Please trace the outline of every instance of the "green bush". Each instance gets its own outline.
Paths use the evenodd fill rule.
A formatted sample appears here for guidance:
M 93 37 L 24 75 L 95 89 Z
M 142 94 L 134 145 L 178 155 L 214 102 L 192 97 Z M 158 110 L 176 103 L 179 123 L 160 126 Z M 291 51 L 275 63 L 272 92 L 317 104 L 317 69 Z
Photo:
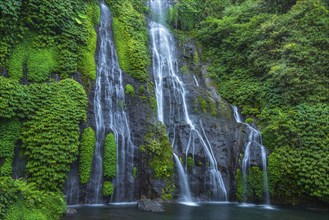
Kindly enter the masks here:
M 76 82 L 72 80 L 65 80 L 58 83 L 46 84 L 34 84 L 29 87 L 30 97 L 29 109 L 33 106 L 38 107 L 33 112 L 35 113 L 30 116 L 30 120 L 26 121 L 23 126 L 22 137 L 24 153 L 27 159 L 26 170 L 29 180 L 38 184 L 41 189 L 53 191 L 57 191 L 61 190 L 66 174 L 70 167 L 70 164 L 75 160 L 78 153 L 79 138 L 80 134 L 79 127 L 79 122 L 86 119 L 87 98 L 84 89 Z M 37 106 L 41 104 L 45 105 Z
M 45 81 L 50 78 L 50 73 L 54 72 L 58 69 L 57 56 L 57 50 L 54 48 L 38 49 L 26 48 L 24 49 L 29 50 L 29 56 L 27 60 L 27 79 L 31 82 L 35 82 L 40 83 Z
M 240 169 L 237 170 L 236 177 L 237 190 L 236 194 L 239 201 L 253 201 L 262 202 L 264 201 L 264 197 L 265 191 L 264 193 L 263 177 L 263 173 L 258 167 L 252 166 L 249 170 L 246 176 L 246 182 L 244 183 L 243 177 L 242 173 Z
M 148 39 L 147 26 L 145 18 L 139 11 L 142 7 L 143 2 L 134 3 L 134 4 L 129 1 L 125 0 L 119 2 L 115 0 L 107 0 L 110 6 L 113 13 L 113 25 L 114 39 L 118 56 L 119 62 L 122 69 L 134 78 L 145 82 L 148 78 L 148 68 L 150 64 L 150 57 L 148 49 Z
M 106 181 L 105 181 L 103 185 L 103 187 L 102 191 L 104 196 L 111 196 L 113 193 L 114 188 L 112 182 Z
M 87 41 L 86 45 L 79 47 L 81 55 L 79 58 L 78 63 L 78 70 L 82 73 L 89 78 L 96 80 L 96 67 L 95 56 L 97 40 L 97 35 L 95 31 L 95 26 L 98 25 L 99 21 L 100 11 L 99 13 L 99 8 L 97 4 L 92 3 L 87 6 L 86 12 L 87 10 L 86 16 L 83 23 L 84 29 L 88 30 Z M 79 15 L 82 17 L 84 16 Z
M 165 179 L 170 180 L 173 178 L 174 170 L 173 154 L 171 145 L 168 138 L 166 134 L 165 128 L 161 125 L 157 125 L 153 132 L 146 135 L 145 139 L 146 143 L 145 150 L 148 156 L 151 169 L 154 171 L 154 178 L 159 179 Z
M 38 219 L 45 219 L 54 220 L 59 219 L 61 215 L 65 212 L 66 208 L 65 202 L 62 193 L 54 193 L 41 191 L 37 190 L 37 186 L 32 183 L 27 183 L 21 180 L 15 180 L 9 177 L 0 177 L 0 215 L 1 219 L 23 219 L 27 220 Z
M 134 96 L 135 95 L 135 91 L 133 86 L 129 84 L 128 83 L 125 87 L 125 94 L 128 95 Z
M 104 173 L 104 177 L 107 179 L 113 179 L 116 175 L 116 141 L 114 136 L 113 133 L 109 133 L 106 137 L 105 139 L 104 150 L 104 157 L 103 161 Z
M 95 133 L 93 129 L 89 127 L 85 129 L 84 130 L 82 134 L 82 139 L 80 147 L 79 170 L 80 178 L 80 182 L 83 184 L 87 184 L 89 181 L 91 171 L 92 167 L 92 163 L 94 151 L 95 144 L 96 142 Z
M 14 149 L 17 141 L 19 140 L 21 125 L 17 120 L 2 120 L 0 126 L 0 158 L 4 159 L 4 161 L 2 165 L 0 163 L 0 176 L 11 176 L 12 172 L 12 164 L 14 157 Z

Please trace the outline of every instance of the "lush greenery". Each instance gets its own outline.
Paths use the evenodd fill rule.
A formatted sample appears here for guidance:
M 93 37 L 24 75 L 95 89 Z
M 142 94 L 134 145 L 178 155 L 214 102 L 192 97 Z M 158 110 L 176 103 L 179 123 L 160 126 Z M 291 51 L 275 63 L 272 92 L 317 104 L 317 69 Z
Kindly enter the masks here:
M 150 60 L 148 48 L 148 37 L 146 20 L 143 14 L 146 10 L 145 5 L 145 0 L 140 1 L 136 0 L 131 1 L 129 0 L 106 0 L 111 7 L 113 18 L 113 24 L 114 38 L 119 60 L 120 66 L 123 70 L 132 76 L 132 77 L 141 81 L 146 81 L 149 77 L 148 68 L 150 64 Z
M 265 145 L 270 151 L 268 171 L 272 199 L 277 201 L 295 204 L 306 198 L 311 198 L 329 202 L 329 182 L 328 165 L 329 140 L 327 136 L 329 117 L 328 97 L 329 91 L 329 20 L 328 1 L 319 0 L 177 0 L 170 12 L 169 21 L 174 28 L 185 31 L 185 34 L 196 37 L 203 47 L 203 57 L 210 65 L 208 71 L 218 85 L 218 89 L 222 96 L 232 103 L 240 107 L 250 123 L 256 123 L 262 130 Z M 201 111 L 205 111 L 207 104 L 197 100 L 196 104 Z
M 116 153 L 117 149 L 116 145 L 116 141 L 113 133 L 109 133 L 106 137 L 105 139 L 104 150 L 104 157 L 103 161 L 104 173 L 104 177 L 108 179 L 113 179 L 116 175 Z
M 21 127 L 21 123 L 17 120 L 4 120 L 0 125 L 0 176 L 11 176 L 12 172 L 12 165 L 14 157 L 14 149 L 18 140 L 20 132 Z
M 60 191 L 64 182 L 66 173 L 69 169 L 69 165 L 75 160 L 78 152 L 79 138 L 80 134 L 79 129 L 79 123 L 86 119 L 86 112 L 87 98 L 84 90 L 81 85 L 72 80 L 63 80 L 58 83 L 40 84 L 32 84 L 29 86 L 20 85 L 9 79 L 0 76 L 0 89 L 2 96 L 1 98 L 0 117 L 3 121 L 6 118 L 14 120 L 22 120 L 23 122 L 21 135 L 22 139 L 22 148 L 27 161 L 26 170 L 29 181 L 37 183 L 40 189 L 55 191 Z M 12 144 L 17 138 L 17 132 L 15 136 L 8 136 L 8 138 L 12 137 Z
M 104 196 L 111 196 L 113 193 L 114 188 L 112 182 L 108 181 L 105 181 L 103 184 L 102 192 Z
M 135 92 L 135 91 L 134 87 L 130 84 L 127 84 L 125 87 L 125 94 L 129 95 L 134 96 Z
M 237 199 L 240 201 L 247 202 L 260 202 L 260 203 L 264 202 L 265 188 L 263 180 L 263 173 L 258 167 L 254 166 L 249 169 L 249 170 L 245 177 L 243 177 L 243 176 L 240 169 L 237 170 L 236 177 L 236 191 Z
M 94 27 L 98 24 L 99 18 L 99 10 L 96 0 L 85 1 L 79 0 L 78 1 L 72 0 L 65 1 L 57 0 L 44 1 L 40 0 L 31 0 L 23 1 L 16 0 L 12 1 L 1 1 L 0 6 L 2 13 L 0 20 L 0 35 L 1 39 L 0 48 L 1 53 L 0 62 L 0 68 L 4 68 L 8 70 L 11 77 L 20 80 L 26 74 L 25 78 L 31 82 L 43 82 L 50 78 L 52 72 L 58 74 L 65 78 L 79 70 L 83 74 L 91 79 L 95 79 L 96 73 L 96 65 L 94 60 L 94 56 L 96 49 L 96 33 Z
M 151 177 L 154 179 L 163 180 L 165 183 L 165 187 L 162 188 L 162 193 L 161 198 L 165 200 L 169 200 L 173 198 L 172 195 L 175 189 L 174 182 L 174 168 L 172 147 L 166 134 L 166 130 L 163 124 L 159 124 L 154 128 L 153 132 L 146 135 L 145 138 L 146 145 L 140 148 L 143 153 L 146 154 L 146 158 L 153 172 Z
M 114 187 L 113 186 L 111 181 L 113 181 L 115 177 L 117 172 L 116 168 L 117 160 L 117 145 L 114 134 L 110 133 L 106 135 L 105 140 L 104 147 L 104 151 L 103 168 L 105 181 L 103 185 L 103 195 L 106 196 L 110 196 L 113 192 Z
M 94 58 L 96 47 L 96 33 L 95 28 L 99 21 L 99 9 L 97 0 L 81 1 L 70 0 L 66 1 L 54 0 L 47 1 L 35 0 L 0 1 L 1 14 L 0 21 L 0 68 L 1 72 L 0 83 L 0 176 L 11 176 L 15 147 L 20 148 L 20 155 L 26 161 L 25 178 L 28 183 L 6 179 L 1 179 L 0 191 L 9 189 L 7 194 L 1 197 L 1 215 L 6 211 L 6 219 L 58 219 L 63 210 L 64 201 L 59 195 L 38 190 L 58 192 L 62 190 L 63 184 L 71 163 L 77 158 L 80 135 L 80 123 L 86 119 L 87 96 L 82 86 L 73 80 L 64 80 L 57 82 L 60 78 L 64 79 L 79 71 L 81 76 L 82 80 L 91 80 L 96 78 L 96 66 Z M 86 141 L 81 145 L 86 145 Z M 7 201 L 2 200 L 6 197 Z
M 0 218 L 2 219 L 11 220 L 15 219 L 30 220 L 40 219 L 49 220 L 55 220 L 59 219 L 61 215 L 65 212 L 66 206 L 62 194 L 58 193 L 39 191 L 35 183 L 31 183 L 27 184 L 25 181 L 19 180 L 14 180 L 9 177 L 0 177 Z
M 86 128 L 85 128 L 82 134 L 82 139 L 80 147 L 79 160 L 79 167 L 80 181 L 82 184 L 86 184 L 89 182 L 92 165 L 94 150 L 96 139 L 94 130 L 90 127 Z

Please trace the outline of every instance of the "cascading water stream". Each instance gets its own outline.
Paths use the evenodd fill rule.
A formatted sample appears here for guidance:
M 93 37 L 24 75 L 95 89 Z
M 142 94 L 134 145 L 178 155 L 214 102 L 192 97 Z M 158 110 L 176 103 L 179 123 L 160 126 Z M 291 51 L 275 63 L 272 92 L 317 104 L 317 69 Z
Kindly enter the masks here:
M 90 181 L 87 187 L 87 203 L 94 204 L 102 203 L 102 187 L 104 179 L 103 176 L 103 158 L 105 137 L 109 132 L 113 132 L 116 142 L 117 147 L 116 154 L 117 152 L 116 176 L 114 182 L 114 191 L 111 202 L 125 202 L 133 200 L 133 191 L 134 187 L 133 168 L 134 145 L 131 141 L 130 132 L 127 117 L 123 107 L 125 105 L 124 90 L 122 76 L 122 72 L 119 66 L 117 55 L 113 41 L 113 37 L 111 31 L 111 25 L 112 23 L 110 9 L 102 2 L 100 2 L 100 25 L 98 33 L 99 35 L 99 48 L 97 56 L 97 74 L 94 101 L 94 109 L 96 129 L 96 142 L 93 163 L 93 167 Z
M 183 153 L 187 153 L 192 146 L 194 152 L 194 144 L 197 139 L 202 145 L 209 166 L 206 174 L 209 178 L 209 184 L 213 200 L 227 200 L 227 192 L 213 152 L 212 147 L 206 136 L 201 122 L 197 124 L 190 116 L 186 99 L 186 90 L 184 84 L 179 77 L 178 64 L 176 53 L 175 41 L 173 37 L 165 26 L 161 24 L 165 21 L 164 10 L 168 9 L 168 3 L 164 0 L 149 0 L 152 16 L 149 32 L 151 37 L 152 45 L 152 60 L 153 74 L 155 82 L 155 91 L 157 102 L 157 112 L 158 120 L 165 124 L 169 133 L 178 133 L 178 123 L 187 125 L 189 128 L 189 140 L 187 145 L 183 147 Z M 192 200 L 187 174 L 176 154 L 174 154 L 174 158 L 177 165 L 180 182 L 181 200 L 184 202 L 191 202 Z M 178 150 L 175 141 L 175 137 L 171 139 L 174 152 Z M 196 82 L 198 87 L 198 82 Z
M 267 205 L 271 204 L 270 203 L 268 187 L 267 168 L 267 163 L 266 152 L 265 148 L 262 144 L 262 138 L 260 132 L 248 124 L 243 122 L 241 119 L 240 115 L 236 106 L 232 106 L 233 111 L 234 113 L 234 117 L 238 123 L 241 123 L 246 125 L 248 129 L 248 139 L 245 147 L 244 156 L 242 162 L 242 174 L 244 187 L 244 200 L 246 203 L 247 199 L 247 175 L 248 169 L 250 166 L 250 155 L 252 146 L 256 146 L 260 148 L 261 152 L 262 163 L 263 175 L 263 179 L 265 203 Z

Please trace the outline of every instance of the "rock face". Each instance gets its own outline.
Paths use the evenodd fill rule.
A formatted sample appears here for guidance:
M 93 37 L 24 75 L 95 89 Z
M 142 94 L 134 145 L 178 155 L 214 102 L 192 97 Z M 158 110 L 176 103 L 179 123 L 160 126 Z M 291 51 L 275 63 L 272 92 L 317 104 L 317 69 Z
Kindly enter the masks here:
M 154 200 L 148 199 L 144 199 L 146 200 L 140 200 L 137 205 L 138 209 L 143 211 L 154 212 L 164 212 L 164 210 L 163 205 L 158 202 Z
M 72 208 L 68 208 L 66 214 L 68 216 L 73 216 L 77 214 L 77 210 Z

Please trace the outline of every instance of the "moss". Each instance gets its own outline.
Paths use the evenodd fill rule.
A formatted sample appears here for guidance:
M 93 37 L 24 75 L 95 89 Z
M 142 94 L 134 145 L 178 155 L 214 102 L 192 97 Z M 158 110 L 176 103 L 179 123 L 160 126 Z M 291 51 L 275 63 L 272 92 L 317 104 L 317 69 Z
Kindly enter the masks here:
M 249 169 L 249 170 L 246 177 L 246 185 L 244 185 L 243 175 L 242 174 L 240 170 L 241 169 L 238 169 L 236 175 L 236 179 L 237 189 L 236 194 L 239 201 L 252 201 L 263 202 L 264 194 L 265 194 L 264 190 L 263 181 L 263 173 L 259 168 L 259 167 L 254 166 Z
M 34 47 L 34 41 L 36 37 L 31 35 L 27 35 L 25 40 L 19 45 L 15 48 L 13 53 L 9 60 L 9 74 L 11 78 L 19 81 L 22 77 L 26 67 L 27 74 L 27 79 L 31 82 L 44 82 L 50 77 L 50 73 L 54 72 L 58 70 L 59 65 L 57 61 L 57 55 L 58 53 L 56 47 L 38 48 Z
M 95 143 L 96 142 L 95 133 L 93 129 L 89 127 L 83 130 L 82 137 L 80 148 L 79 170 L 80 178 L 80 182 L 83 184 L 87 184 L 89 181 L 91 171 L 92 167 L 92 163 L 94 151 Z
M 26 168 L 27 178 L 38 185 L 40 189 L 52 191 L 61 191 L 66 175 L 70 168 L 70 164 L 77 158 L 80 132 L 79 126 L 80 122 L 86 119 L 87 96 L 81 85 L 72 80 L 63 80 L 58 83 L 40 84 L 33 84 L 28 87 L 23 87 L 27 90 L 28 98 L 21 103 L 21 107 L 29 120 L 24 122 L 22 132 L 22 138 L 24 153 L 27 160 Z
M 111 8 L 113 12 L 113 26 L 114 38 L 117 51 L 118 55 L 119 62 L 122 69 L 134 78 L 145 82 L 148 78 L 148 68 L 150 64 L 150 57 L 148 49 L 148 42 L 147 25 L 144 16 L 134 8 L 132 3 L 128 1 L 123 1 L 119 3 L 115 1 L 109 1 Z
M 106 137 L 105 139 L 104 150 L 104 158 L 103 162 L 104 172 L 104 177 L 107 179 L 113 179 L 116 175 L 116 142 L 113 133 L 109 133 Z
M 111 196 L 113 194 L 114 188 L 112 182 L 108 181 L 105 181 L 103 185 L 102 191 L 104 196 Z
M 162 190 L 162 196 L 167 199 L 172 198 L 171 196 L 175 189 L 175 187 L 171 188 L 174 183 L 174 164 L 172 156 L 173 154 L 172 148 L 170 143 L 164 126 L 159 124 L 153 129 L 153 133 L 150 133 L 145 136 L 146 146 L 141 147 L 141 152 L 144 152 L 147 156 L 152 173 L 153 179 L 163 180 L 166 186 Z
M 46 192 L 38 190 L 36 184 L 31 183 L 27 183 L 22 180 L 15 180 L 10 177 L 0 177 L 0 218 L 6 220 L 19 219 L 28 220 L 41 219 L 54 220 L 59 219 L 66 209 L 66 206 L 64 200 L 64 195 L 61 193 Z
M 24 64 L 25 66 L 28 55 L 28 51 L 27 51 L 24 43 L 23 43 L 19 45 L 14 49 L 13 53 L 9 59 L 8 66 L 9 74 L 12 79 L 19 81 L 23 76 Z
M 130 84 L 127 84 L 125 87 L 125 94 L 128 95 L 134 96 L 135 95 L 135 91 L 134 87 Z
M 138 94 L 142 95 L 143 93 L 144 95 L 145 90 L 145 86 L 143 85 L 141 85 L 138 90 Z
M 186 160 L 187 166 L 189 170 L 192 170 L 194 165 L 194 161 L 193 157 L 189 156 L 188 156 Z
M 80 47 L 80 52 L 81 56 L 79 57 L 78 64 L 78 71 L 79 71 L 87 77 L 92 79 L 95 80 L 96 78 L 96 67 L 95 56 L 97 41 L 97 35 L 95 30 L 95 26 L 99 23 L 99 20 L 100 14 L 98 5 L 94 3 L 90 3 L 87 7 L 86 12 L 86 17 L 83 22 L 82 25 L 83 25 L 85 30 L 87 30 L 87 35 L 86 40 L 87 42 L 85 46 Z
M 25 49 L 30 51 L 29 52 L 27 62 L 27 79 L 31 82 L 43 82 L 50 78 L 50 73 L 51 73 L 57 70 L 58 69 L 57 56 L 57 50 L 54 48 L 36 49 L 28 48 Z
M 4 161 L 2 165 L 0 163 L 0 176 L 11 176 L 12 172 L 12 164 L 14 157 L 14 149 L 16 144 L 19 139 L 20 134 L 21 130 L 21 124 L 17 121 L 19 120 L 3 120 L 0 125 L 0 159 L 4 159 Z
M 254 119 L 252 118 L 246 118 L 245 123 L 251 124 L 254 123 Z
M 208 100 L 211 115 L 214 117 L 216 117 L 218 115 L 216 103 L 215 101 L 209 98 L 209 102 Z

